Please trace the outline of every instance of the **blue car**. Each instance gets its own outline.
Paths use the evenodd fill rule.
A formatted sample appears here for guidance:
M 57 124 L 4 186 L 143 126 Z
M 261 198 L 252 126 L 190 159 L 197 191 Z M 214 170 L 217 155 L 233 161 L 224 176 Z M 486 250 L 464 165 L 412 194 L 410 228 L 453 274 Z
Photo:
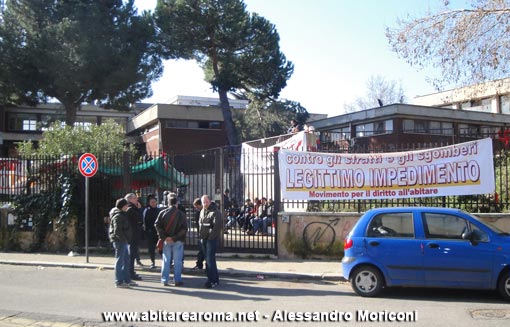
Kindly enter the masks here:
M 510 301 L 510 234 L 483 222 L 475 216 L 458 209 L 417 207 L 400 207 L 398 208 L 380 208 L 367 211 L 358 221 L 344 241 L 345 256 L 342 260 L 343 276 L 349 280 L 354 291 L 361 296 L 368 297 L 376 296 L 386 287 L 435 287 L 497 290 L 505 300 Z

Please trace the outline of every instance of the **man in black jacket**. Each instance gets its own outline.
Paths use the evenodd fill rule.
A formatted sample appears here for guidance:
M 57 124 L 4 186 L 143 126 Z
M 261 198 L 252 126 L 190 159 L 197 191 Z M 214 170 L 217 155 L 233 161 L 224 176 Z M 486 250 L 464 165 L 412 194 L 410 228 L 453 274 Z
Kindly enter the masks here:
M 155 249 L 158 239 L 158 235 L 155 226 L 155 222 L 160 211 L 160 210 L 157 206 L 157 200 L 154 195 L 150 195 L 147 199 L 147 206 L 143 212 L 143 227 L 145 232 L 147 243 L 148 250 L 150 258 L 152 263 L 150 268 L 152 269 L 156 268 L 155 261 Z
M 199 233 L 206 262 L 206 267 L 207 281 L 204 286 L 207 288 L 213 288 L 219 286 L 219 278 L 216 260 L 216 252 L 222 235 L 223 221 L 222 213 L 210 199 L 208 195 L 203 195 L 201 198 L 202 205 L 203 207 L 200 213 L 200 228 Z
M 186 216 L 182 211 L 177 208 L 177 197 L 169 197 L 169 201 L 170 207 L 160 212 L 157 218 L 155 225 L 159 238 L 164 241 L 162 257 L 163 261 L 161 271 L 161 281 L 165 287 L 169 285 L 170 266 L 172 261 L 174 262 L 174 278 L 175 286 L 178 287 L 183 285 L 182 278 L 183 258 L 184 252 L 184 246 L 187 230 L 187 223 Z
M 115 250 L 115 283 L 117 288 L 125 288 L 138 285 L 136 283 L 131 281 L 129 269 L 129 264 L 130 260 L 129 255 L 129 243 L 132 236 L 131 230 L 131 226 L 125 213 L 128 207 L 128 202 L 123 198 L 116 200 L 116 207 L 112 208 L 109 214 L 111 219 L 110 225 L 109 236 Z
M 129 221 L 131 225 L 132 232 L 132 236 L 130 244 L 130 269 L 131 279 L 136 280 L 141 280 L 142 278 L 135 272 L 134 267 L 135 260 L 139 257 L 139 245 L 142 229 L 142 220 L 143 222 L 142 214 L 140 210 L 140 203 L 136 194 L 132 193 L 128 193 L 124 198 L 128 201 L 128 209 L 126 212 Z

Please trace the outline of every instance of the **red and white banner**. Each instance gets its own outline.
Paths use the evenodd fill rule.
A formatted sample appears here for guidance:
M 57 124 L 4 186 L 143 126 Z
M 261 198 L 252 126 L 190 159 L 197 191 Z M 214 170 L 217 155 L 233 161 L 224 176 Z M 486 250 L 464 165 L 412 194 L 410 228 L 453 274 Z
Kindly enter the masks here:
M 277 147 L 283 149 L 287 149 L 299 151 L 316 151 L 316 145 L 317 135 L 314 133 L 307 133 L 303 131 L 295 134 L 289 138 L 282 141 L 272 146 L 264 147 L 254 147 L 246 143 L 242 143 L 241 164 L 241 173 L 246 174 L 270 174 L 274 172 L 274 148 Z
M 310 152 L 301 152 L 283 149 L 279 151 L 280 180 L 283 199 L 296 200 L 340 200 L 404 198 L 460 195 L 483 194 L 495 192 L 495 183 L 493 162 L 492 139 L 485 139 L 438 148 L 407 152 L 359 154 L 337 154 Z

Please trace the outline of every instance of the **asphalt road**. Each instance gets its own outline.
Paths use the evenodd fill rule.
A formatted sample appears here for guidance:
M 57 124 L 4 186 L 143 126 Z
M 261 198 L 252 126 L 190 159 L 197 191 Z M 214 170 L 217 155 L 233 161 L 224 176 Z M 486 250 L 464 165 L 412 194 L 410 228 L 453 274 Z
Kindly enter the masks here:
M 226 326 L 293 326 L 297 324 L 305 326 L 373 325 L 378 326 L 384 321 L 406 313 L 415 320 L 407 323 L 390 322 L 383 325 L 417 326 L 501 326 L 510 324 L 510 306 L 492 292 L 418 289 L 401 289 L 387 290 L 381 298 L 362 298 L 354 294 L 348 284 L 335 282 L 236 278 L 223 279 L 217 289 L 204 289 L 205 276 L 184 276 L 185 287 L 179 288 L 161 286 L 158 273 L 144 273 L 140 286 L 130 289 L 115 289 L 113 281 L 113 270 L 58 268 L 0 265 L 0 318 L 0 327 L 9 326 L 27 325 L 31 322 L 41 321 L 53 326 L 68 326 L 72 324 L 91 326 L 203 326 L 207 325 Z M 183 312 L 187 315 L 203 311 L 202 322 L 171 322 L 165 321 L 124 323 L 103 323 L 102 312 L 136 312 L 140 315 L 149 312 L 155 317 L 174 312 Z M 297 322 L 292 320 L 314 318 L 314 312 L 322 312 L 330 319 L 338 319 L 334 324 L 325 322 Z M 246 322 L 210 322 L 213 312 L 219 313 L 221 317 L 242 320 Z M 364 314 L 369 318 L 377 317 L 374 322 L 360 321 Z

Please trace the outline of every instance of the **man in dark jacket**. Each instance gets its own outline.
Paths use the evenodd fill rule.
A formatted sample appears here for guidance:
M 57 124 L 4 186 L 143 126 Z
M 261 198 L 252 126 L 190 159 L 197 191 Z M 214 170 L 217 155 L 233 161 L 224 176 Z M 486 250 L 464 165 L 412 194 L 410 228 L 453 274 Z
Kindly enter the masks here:
M 150 258 L 152 263 L 150 268 L 153 269 L 155 268 L 155 250 L 156 244 L 158 240 L 158 235 L 155 226 L 155 222 L 160 211 L 160 210 L 157 206 L 157 199 L 152 195 L 147 197 L 147 201 L 148 205 L 143 212 L 143 227 L 145 232 L 147 243 L 148 250 Z
M 140 203 L 136 194 L 132 193 L 128 193 L 124 198 L 128 201 L 128 209 L 126 213 L 132 229 L 132 237 L 130 245 L 130 267 L 131 279 L 136 280 L 141 280 L 142 278 L 135 272 L 134 267 L 135 261 L 139 256 L 139 245 L 142 229 L 142 214 L 140 210 Z
M 203 195 L 201 198 L 202 205 L 203 207 L 200 213 L 200 229 L 199 233 L 203 248 L 203 252 L 206 260 L 206 267 L 207 281 L 204 286 L 207 288 L 213 288 L 219 285 L 219 278 L 216 261 L 216 253 L 222 233 L 223 221 L 221 212 L 214 203 L 212 203 L 208 195 Z
M 163 251 L 162 255 L 163 261 L 161 271 L 161 281 L 165 287 L 169 285 L 170 266 L 173 259 L 174 267 L 174 278 L 175 286 L 178 287 L 183 285 L 182 278 L 183 258 L 184 252 L 184 246 L 187 230 L 187 223 L 186 216 L 182 211 L 177 208 L 177 198 L 169 195 L 169 201 L 170 207 L 160 212 L 156 221 L 155 226 L 160 239 L 164 241 Z
M 130 265 L 129 244 L 132 235 L 131 226 L 125 212 L 128 208 L 128 201 L 122 198 L 116 201 L 116 206 L 109 213 L 111 221 L 110 224 L 109 237 L 115 250 L 115 256 L 116 260 L 115 265 L 115 283 L 117 288 L 125 288 L 131 286 L 136 286 L 136 283 L 132 282 L 129 269 Z

